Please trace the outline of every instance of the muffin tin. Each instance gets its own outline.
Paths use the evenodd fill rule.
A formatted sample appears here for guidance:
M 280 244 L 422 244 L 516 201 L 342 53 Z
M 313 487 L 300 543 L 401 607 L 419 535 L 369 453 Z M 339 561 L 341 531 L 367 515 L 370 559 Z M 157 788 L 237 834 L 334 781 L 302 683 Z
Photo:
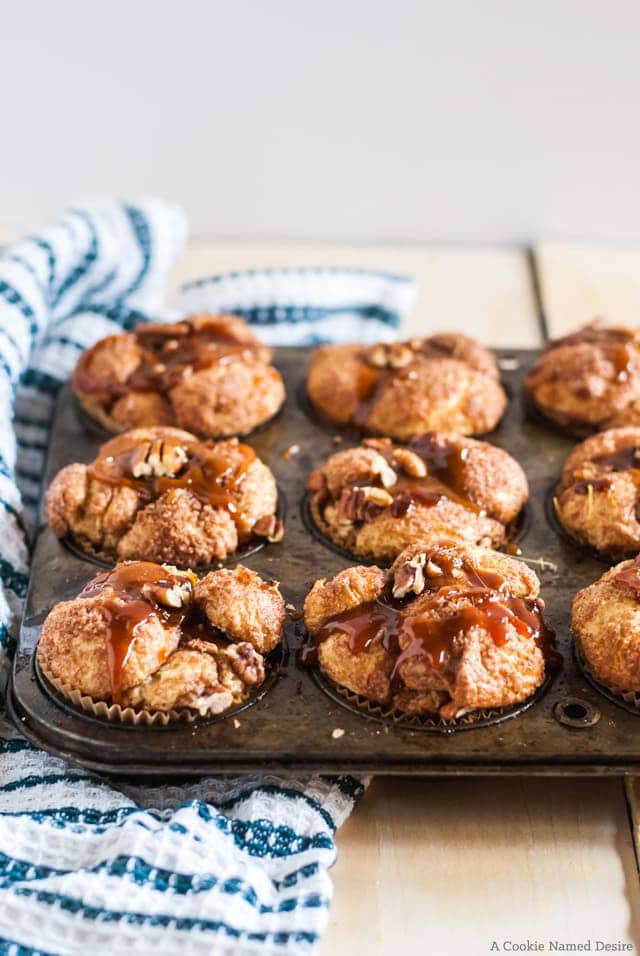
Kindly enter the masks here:
M 45 686 L 34 665 L 34 651 L 45 616 L 53 605 L 76 594 L 98 567 L 57 540 L 42 521 L 34 552 L 30 584 L 8 699 L 8 708 L 22 733 L 38 745 L 77 764 L 102 772 L 132 776 L 181 776 L 262 770 L 423 774 L 608 773 L 637 772 L 640 766 L 640 716 L 609 699 L 585 678 L 574 658 L 569 631 L 570 603 L 575 592 L 600 576 L 606 566 L 556 533 L 547 516 L 547 494 L 574 442 L 527 412 L 522 395 L 522 380 L 537 351 L 497 351 L 510 403 L 504 420 L 487 439 L 510 452 L 526 470 L 532 495 L 518 540 L 522 555 L 539 575 L 546 605 L 545 618 L 555 630 L 563 664 L 532 699 L 519 707 L 487 712 L 472 721 L 403 720 L 328 684 L 321 674 L 298 665 L 295 651 L 306 641 L 301 621 L 288 617 L 282 662 L 274 667 L 267 687 L 239 711 L 215 719 L 158 728 L 107 723 L 62 704 Z M 279 579 L 285 600 L 300 611 L 306 594 L 316 577 L 330 577 L 357 561 L 339 553 L 307 526 L 305 486 L 308 474 L 338 448 L 357 443 L 357 435 L 340 432 L 317 419 L 304 396 L 304 380 L 310 349 L 282 348 L 275 351 L 275 363 L 285 378 L 288 396 L 281 414 L 245 439 L 274 472 L 286 511 L 284 543 L 270 544 L 230 562 L 241 561 L 265 577 Z M 81 414 L 68 386 L 60 394 L 52 430 L 45 487 L 59 469 L 72 460 L 90 461 L 107 436 Z

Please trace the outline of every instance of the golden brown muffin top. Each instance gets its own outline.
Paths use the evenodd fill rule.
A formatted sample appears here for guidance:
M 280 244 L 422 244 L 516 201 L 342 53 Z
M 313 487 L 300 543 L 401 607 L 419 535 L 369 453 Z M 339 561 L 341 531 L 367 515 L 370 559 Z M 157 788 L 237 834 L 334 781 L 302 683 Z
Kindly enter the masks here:
M 235 439 L 201 441 L 187 432 L 165 426 L 134 429 L 104 443 L 96 459 L 88 465 L 72 464 L 57 474 L 46 494 L 47 521 L 58 538 L 68 534 L 82 549 L 102 557 L 141 558 L 190 566 L 224 559 L 253 536 L 279 541 L 283 532 L 283 524 L 275 515 L 277 496 L 274 477 L 251 448 Z
M 640 556 L 632 560 L 623 561 L 606 572 L 593 583 L 577 592 L 572 603 L 571 619 L 572 633 L 592 675 L 601 682 L 625 690 L 640 691 Z
M 446 497 L 477 515 L 489 514 L 502 522 L 513 520 L 527 496 L 526 480 L 520 469 L 507 453 L 486 443 L 463 437 L 430 431 L 415 439 L 407 446 L 394 445 L 389 439 L 366 439 L 361 447 L 337 452 L 320 468 L 311 473 L 308 483 L 309 490 L 318 495 L 328 495 L 336 499 L 343 517 L 353 520 L 364 520 L 382 509 L 389 507 L 394 517 L 403 517 L 416 506 L 433 507 Z M 511 492 L 511 487 L 497 490 L 506 469 L 507 485 L 516 485 L 513 501 L 505 502 L 505 492 Z
M 549 343 L 538 360 L 530 369 L 525 380 L 525 387 L 532 401 L 545 416 L 555 421 L 574 434 L 583 435 L 595 430 L 612 426 L 637 423 L 637 402 L 640 397 L 640 329 L 609 326 L 600 318 L 574 332 Z
M 542 618 L 542 604 L 537 598 L 539 583 L 536 576 L 523 564 L 508 556 L 482 548 L 432 547 L 416 544 L 404 550 L 386 575 L 377 568 L 350 568 L 329 582 L 317 582 L 305 601 L 305 623 L 314 643 L 306 659 L 313 659 L 313 651 L 336 633 L 347 634 L 350 653 L 357 655 L 379 645 L 396 657 L 390 684 L 409 662 L 419 660 L 432 669 L 446 671 L 457 652 L 457 646 L 466 633 L 477 627 L 488 633 L 496 645 L 503 644 L 512 630 L 521 637 L 534 640 L 546 655 L 552 654 L 553 634 Z M 361 577 L 368 586 L 358 592 L 352 579 Z
M 166 492 L 186 489 L 204 504 L 227 509 L 237 524 L 242 519 L 233 502 L 250 466 L 256 460 L 256 453 L 251 447 L 233 439 L 222 442 L 198 439 L 186 432 L 166 427 L 131 430 L 110 440 L 101 446 L 98 457 L 88 466 L 88 476 L 109 485 L 133 488 L 140 498 L 147 503 L 156 499 Z
M 89 415 L 110 431 L 119 432 L 132 427 L 163 425 L 175 425 L 203 435 L 220 437 L 248 433 L 274 415 L 282 405 L 285 395 L 282 376 L 270 363 L 271 349 L 261 344 L 244 321 L 234 315 L 193 315 L 175 324 L 140 324 L 134 331 L 108 336 L 81 354 L 73 375 L 73 387 L 82 406 Z
M 369 346 L 354 344 L 320 346 L 312 356 L 307 379 L 307 392 L 314 407 L 326 418 L 340 425 L 349 425 L 364 433 L 385 435 L 407 440 L 429 429 L 447 428 L 465 434 L 477 434 L 489 431 L 497 424 L 506 406 L 506 396 L 500 385 L 496 357 L 464 335 L 451 333 L 431 336 L 427 338 Z
M 106 394 L 115 399 L 131 392 L 167 392 L 190 370 L 202 370 L 213 365 L 246 359 L 270 360 L 270 350 L 260 343 L 243 321 L 233 316 L 192 315 L 175 324 L 154 323 L 138 325 L 134 332 L 105 338 L 81 355 L 74 373 L 74 383 L 80 392 Z M 133 366 L 122 380 L 116 380 L 112 374 L 100 375 L 100 352 L 106 342 L 124 341 L 125 336 L 130 339 L 134 352 Z
M 124 701 L 123 692 L 139 688 L 134 694 L 144 699 L 144 683 L 161 671 L 179 649 L 202 650 L 206 645 L 214 656 L 222 655 L 244 683 L 256 683 L 260 674 L 264 675 L 261 653 L 272 649 L 282 637 L 284 625 L 284 603 L 276 582 L 267 582 L 241 566 L 227 572 L 213 571 L 199 581 L 193 572 L 144 561 L 118 563 L 113 569 L 97 574 L 73 600 L 56 605 L 46 619 L 38 648 L 39 659 L 47 672 L 89 695 L 118 703 Z M 221 573 L 224 579 L 218 586 L 216 578 Z
M 615 559 L 637 553 L 640 548 L 640 428 L 628 426 L 599 432 L 577 446 L 566 459 L 555 503 L 558 520 L 574 539 L 598 551 L 604 557 Z
M 413 541 L 452 541 L 500 546 L 504 543 L 510 526 L 529 497 L 526 478 L 517 462 L 504 451 L 486 443 L 456 435 L 431 431 L 419 437 L 406 446 L 395 445 L 388 439 L 366 439 L 361 446 L 336 452 L 318 469 L 311 473 L 308 482 L 311 515 L 319 530 L 336 544 L 357 556 L 383 561 L 393 558 Z

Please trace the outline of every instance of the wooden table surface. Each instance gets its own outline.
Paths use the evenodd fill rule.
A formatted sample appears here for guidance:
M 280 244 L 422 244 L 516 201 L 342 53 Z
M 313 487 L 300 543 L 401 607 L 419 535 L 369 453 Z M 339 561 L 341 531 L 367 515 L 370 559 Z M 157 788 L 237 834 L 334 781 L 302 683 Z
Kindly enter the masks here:
M 354 948 L 370 956 L 423 950 L 436 956 L 474 956 L 491 952 L 492 943 L 539 941 L 581 942 L 627 943 L 640 952 L 640 888 L 633 836 L 632 814 L 638 801 L 635 787 L 618 778 L 455 778 L 428 780 L 377 777 L 337 838 L 339 854 L 333 873 L 335 892 L 330 924 L 321 948 L 321 956 L 353 956 Z M 552 336 L 601 314 L 613 320 L 637 322 L 640 309 L 640 249 L 542 244 L 533 255 L 518 249 L 397 246 L 217 243 L 192 245 L 174 273 L 173 284 L 215 272 L 252 267 L 330 264 L 375 267 L 414 275 L 419 285 L 419 302 L 403 331 L 413 335 L 446 329 L 465 331 L 488 345 L 533 347 L 542 341 L 541 310 Z

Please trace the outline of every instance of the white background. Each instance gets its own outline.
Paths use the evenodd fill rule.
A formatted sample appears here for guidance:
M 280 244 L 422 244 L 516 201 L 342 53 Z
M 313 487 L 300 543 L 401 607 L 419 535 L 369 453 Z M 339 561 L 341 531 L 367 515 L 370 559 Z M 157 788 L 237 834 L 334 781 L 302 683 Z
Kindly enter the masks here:
M 13 228 L 31 227 L 59 212 L 67 203 L 95 196 L 162 195 L 184 203 L 196 238 L 320 238 L 324 239 L 517 241 L 541 237 L 640 240 L 640 118 L 639 113 L 640 5 L 629 0 L 437 0 L 367 0 L 226 0 L 101 0 L 0 0 L 1 57 L 0 224 Z

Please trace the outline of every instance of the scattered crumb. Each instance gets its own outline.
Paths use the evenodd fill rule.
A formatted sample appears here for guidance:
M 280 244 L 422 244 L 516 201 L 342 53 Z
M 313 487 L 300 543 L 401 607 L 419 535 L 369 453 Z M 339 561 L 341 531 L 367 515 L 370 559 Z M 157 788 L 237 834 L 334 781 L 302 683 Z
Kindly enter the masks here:
M 288 460 L 300 453 L 300 445 L 297 443 L 292 443 L 283 450 L 282 455 L 282 459 Z
M 342 444 L 344 439 L 341 435 L 334 435 L 333 438 L 333 444 L 336 445 Z
M 241 726 L 240 721 L 236 718 L 234 718 L 233 723 L 234 728 L 237 729 Z
M 335 728 L 332 732 L 332 738 L 334 739 L 338 739 L 342 737 L 345 733 L 344 729 L 340 728 Z
M 498 360 L 498 365 L 501 370 L 506 371 L 514 371 L 520 368 L 520 362 L 518 358 L 512 357 L 505 357 Z
M 304 617 L 303 612 L 298 610 L 293 604 L 286 604 L 286 610 L 289 616 L 292 621 L 299 621 Z
M 527 563 L 539 566 L 541 570 L 549 570 L 554 572 L 558 570 L 558 566 L 554 563 L 544 558 L 535 559 L 522 556 L 522 560 Z

